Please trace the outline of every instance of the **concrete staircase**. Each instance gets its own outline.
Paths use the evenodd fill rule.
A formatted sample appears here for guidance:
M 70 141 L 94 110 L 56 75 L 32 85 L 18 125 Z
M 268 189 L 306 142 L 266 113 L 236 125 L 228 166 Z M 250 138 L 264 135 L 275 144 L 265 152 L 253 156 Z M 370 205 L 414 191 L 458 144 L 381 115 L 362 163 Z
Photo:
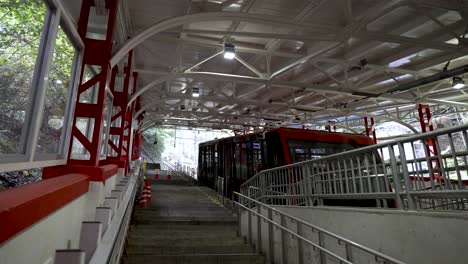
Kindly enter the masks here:
M 228 210 L 218 203 L 215 193 L 206 187 L 192 186 L 186 181 L 174 176 L 172 181 L 160 180 L 152 182 L 152 202 L 149 208 L 136 210 L 130 230 L 122 263 L 126 264 L 177 263 L 204 263 L 208 264 L 221 263 L 230 264 L 239 263 L 265 263 L 264 257 L 256 254 L 253 247 L 245 243 L 243 238 L 237 237 L 237 217 Z

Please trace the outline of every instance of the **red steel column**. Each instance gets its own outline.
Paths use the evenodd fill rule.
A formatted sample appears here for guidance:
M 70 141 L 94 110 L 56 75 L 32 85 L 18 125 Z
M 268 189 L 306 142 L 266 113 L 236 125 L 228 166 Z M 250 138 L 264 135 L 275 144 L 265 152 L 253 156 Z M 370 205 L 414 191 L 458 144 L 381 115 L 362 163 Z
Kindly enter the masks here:
M 429 132 L 434 130 L 434 128 L 432 122 L 432 118 L 429 105 L 423 104 L 419 104 L 418 109 L 419 119 L 421 127 L 421 132 L 424 133 Z M 430 159 L 432 155 L 437 157 L 438 153 L 436 145 L 435 138 L 427 138 L 425 144 L 426 149 Z M 440 168 L 440 165 L 439 160 L 435 159 L 431 159 L 430 165 L 432 170 L 436 169 L 436 170 Z
M 78 25 L 78 31 L 85 45 L 79 88 L 74 116 L 68 160 L 68 164 L 74 165 L 99 166 L 100 145 L 103 132 L 103 126 L 105 95 L 107 80 L 108 75 L 110 71 L 109 62 L 111 58 L 112 44 L 112 39 L 115 23 L 118 5 L 118 0 L 107 0 L 105 10 L 108 14 L 107 29 L 105 40 L 92 39 L 87 37 L 88 26 L 88 22 L 91 9 L 96 3 L 92 0 L 83 0 Z M 91 132 L 93 138 L 90 140 L 83 134 L 77 126 L 77 118 L 90 120 L 94 120 L 94 125 Z M 81 143 L 89 153 L 89 158 L 83 159 L 74 159 L 71 155 L 72 146 L 75 140 Z M 97 95 L 97 102 L 80 102 L 79 97 L 86 91 L 97 85 L 98 90 Z M 100 71 L 93 78 L 83 83 L 84 70 L 87 65 L 100 67 Z
M 124 127 L 123 146 L 123 150 L 126 153 L 122 153 L 122 159 L 126 160 L 127 161 L 132 158 L 132 153 L 129 153 L 131 146 L 131 135 L 132 131 L 133 115 L 135 107 L 137 100 L 134 100 L 130 106 L 128 106 L 124 121 Z M 133 72 L 133 86 L 131 91 L 131 95 L 135 94 L 136 90 L 138 77 L 138 73 L 137 72 Z M 126 172 L 127 171 L 129 167 L 127 163 L 125 167 L 126 168 Z
M 115 80 L 118 70 L 117 66 L 114 67 L 113 72 L 111 89 L 114 96 L 113 107 L 120 107 L 119 111 L 112 116 L 111 121 L 114 122 L 119 119 L 120 123 L 116 124 L 116 126 L 111 126 L 110 131 L 110 135 L 108 143 L 111 148 L 116 152 L 116 155 L 108 156 L 108 160 L 119 165 L 119 167 L 125 168 L 127 161 L 122 153 L 124 148 L 124 138 L 125 126 L 127 118 L 128 109 L 127 108 L 127 103 L 129 98 L 129 94 L 131 75 L 132 59 L 133 55 L 133 51 L 130 51 L 127 58 L 127 63 L 124 69 L 125 76 L 122 91 L 118 91 L 115 86 Z M 112 140 L 112 136 L 118 137 L 118 144 L 116 145 Z
M 371 118 L 365 117 L 364 116 L 365 127 L 366 135 L 370 138 L 372 133 L 372 139 L 375 145 L 377 142 L 375 128 L 374 118 L 372 116 Z M 369 124 L 369 120 L 370 118 L 370 127 Z

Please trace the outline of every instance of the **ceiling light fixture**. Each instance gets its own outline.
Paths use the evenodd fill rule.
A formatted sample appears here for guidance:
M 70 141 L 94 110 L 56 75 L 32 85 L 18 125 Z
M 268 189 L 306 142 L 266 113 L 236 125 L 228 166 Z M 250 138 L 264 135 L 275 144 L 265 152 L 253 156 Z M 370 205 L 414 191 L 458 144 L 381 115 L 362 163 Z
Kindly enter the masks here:
M 234 45 L 229 43 L 225 43 L 224 48 L 224 58 L 230 60 L 234 59 L 235 57 L 235 49 Z
M 452 87 L 455 89 L 460 89 L 464 87 L 465 87 L 465 83 L 463 79 L 460 77 L 457 76 L 453 77 Z
M 198 87 L 193 87 L 192 89 L 192 93 L 193 97 L 199 97 L 200 94 L 199 89 Z

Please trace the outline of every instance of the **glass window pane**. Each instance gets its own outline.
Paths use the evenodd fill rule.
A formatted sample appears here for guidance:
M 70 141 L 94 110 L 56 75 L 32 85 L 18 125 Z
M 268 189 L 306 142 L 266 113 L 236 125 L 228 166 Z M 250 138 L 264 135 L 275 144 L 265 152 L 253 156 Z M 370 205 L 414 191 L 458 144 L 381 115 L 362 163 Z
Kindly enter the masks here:
M 28 110 L 30 91 L 32 81 L 41 37 L 41 33 L 44 23 L 45 14 L 47 9 L 45 3 L 41 0 L 31 0 L 27 1 L 1 1 L 0 6 L 0 121 L 0 154 L 6 154 L 23 153 L 23 147 L 21 143 L 21 137 L 24 132 L 26 114 Z
M 48 83 L 44 108 L 43 118 L 38 140 L 38 144 L 36 150 L 39 153 L 44 153 L 51 154 L 60 152 L 60 143 L 63 136 L 64 118 L 68 95 L 68 89 L 70 88 L 72 80 L 72 70 L 74 58 L 76 52 L 75 48 L 61 26 L 59 26 L 55 47 L 53 55 L 53 59 L 48 76 Z
M 93 118 L 77 118 L 76 122 L 76 126 L 81 133 L 88 138 L 89 141 L 92 142 L 95 119 Z M 72 145 L 71 158 L 74 159 L 89 159 L 90 155 L 88 150 L 86 150 L 82 144 L 74 136 Z
M 111 117 L 112 117 L 113 101 L 110 91 L 106 91 L 106 99 L 104 109 L 104 116 L 102 121 L 103 123 L 103 134 L 101 140 L 101 146 L 100 155 L 103 156 L 107 156 L 107 151 L 109 134 Z
M 95 84 L 95 85 L 91 87 L 82 93 L 81 94 L 79 98 L 79 102 L 81 103 L 85 103 L 96 104 L 98 95 L 97 93 L 98 91 L 98 84 Z M 86 83 L 88 81 L 98 74 L 101 68 L 100 66 L 94 66 L 86 65 L 84 69 L 83 76 L 82 84 Z

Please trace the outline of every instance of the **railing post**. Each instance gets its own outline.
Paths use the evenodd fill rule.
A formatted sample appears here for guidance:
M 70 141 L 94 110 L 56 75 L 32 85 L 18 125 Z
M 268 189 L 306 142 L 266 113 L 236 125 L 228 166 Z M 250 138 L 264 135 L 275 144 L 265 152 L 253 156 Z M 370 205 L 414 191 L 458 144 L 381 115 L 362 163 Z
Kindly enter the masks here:
M 258 174 L 260 178 L 260 194 L 261 192 L 259 199 L 260 197 L 259 201 L 261 202 L 264 202 L 265 191 L 266 187 L 265 181 L 265 177 L 264 173 L 261 172 Z
M 238 225 L 238 236 L 241 237 L 242 237 L 242 233 L 241 231 L 242 225 L 242 221 L 241 212 L 242 214 L 240 199 L 242 198 L 238 197 L 239 199 L 239 204 L 237 204 L 237 209 Z
M 348 244 L 346 243 L 345 247 L 346 251 L 346 259 L 351 262 L 353 262 L 352 249 L 352 247 Z
M 324 239 L 323 234 L 322 232 L 318 230 L 318 234 L 319 246 L 322 246 L 320 247 L 325 248 L 325 243 Z M 326 264 L 326 255 L 321 249 L 319 250 L 320 262 L 322 264 Z
M 410 192 L 411 188 L 411 182 L 409 176 L 405 152 L 403 145 L 399 142 L 398 144 L 400 155 L 402 170 L 404 179 L 405 187 L 405 191 L 408 202 L 408 209 L 413 210 L 415 210 L 415 202 L 413 197 L 412 197 Z
M 269 247 L 268 251 L 269 263 L 274 263 L 274 255 L 275 257 L 274 248 L 274 233 L 273 226 L 272 222 L 268 222 L 268 231 Z M 271 221 L 273 221 L 272 209 L 270 208 L 268 208 L 268 219 Z
M 248 238 L 249 244 L 252 244 L 252 214 L 250 210 L 247 210 L 248 214 Z
M 312 206 L 311 192 L 311 188 L 310 184 L 311 182 L 311 178 L 310 180 L 311 175 L 308 174 L 308 168 L 305 164 L 303 167 L 302 165 L 302 171 L 304 179 L 303 182 L 304 188 L 304 195 L 307 207 L 308 206 Z
M 281 249 L 282 255 L 282 264 L 287 264 L 287 257 L 286 246 L 287 248 L 286 241 L 286 236 L 287 236 L 286 232 L 282 229 L 281 230 L 281 239 L 282 251 Z M 281 226 L 286 228 L 286 219 L 284 215 L 282 214 L 280 214 L 280 219 Z
M 302 239 L 299 238 L 297 239 L 298 243 L 298 256 L 299 264 L 303 264 L 304 263 L 303 254 L 303 243 Z M 301 222 L 297 221 L 297 232 L 299 236 L 303 236 L 302 227 L 302 226 Z
M 260 254 L 262 250 L 262 231 L 261 222 L 262 220 L 260 216 L 258 215 L 261 215 L 261 208 L 260 204 L 257 204 L 257 214 L 258 212 L 257 219 L 257 253 Z
M 395 192 L 397 203 L 398 208 L 404 208 L 403 201 L 400 195 L 401 193 L 401 188 L 399 174 L 398 166 L 396 162 L 396 158 L 393 147 L 392 145 L 388 145 L 388 149 L 390 157 L 392 167 L 393 175 L 393 179 L 395 188 Z

